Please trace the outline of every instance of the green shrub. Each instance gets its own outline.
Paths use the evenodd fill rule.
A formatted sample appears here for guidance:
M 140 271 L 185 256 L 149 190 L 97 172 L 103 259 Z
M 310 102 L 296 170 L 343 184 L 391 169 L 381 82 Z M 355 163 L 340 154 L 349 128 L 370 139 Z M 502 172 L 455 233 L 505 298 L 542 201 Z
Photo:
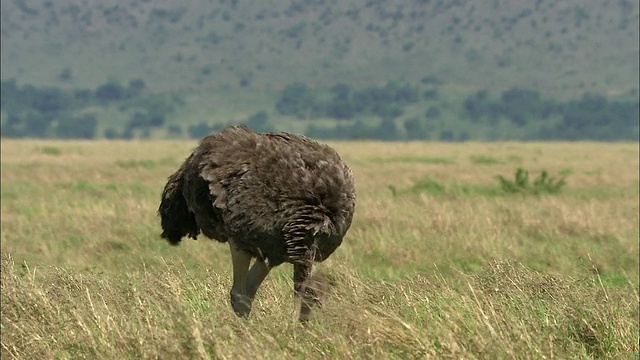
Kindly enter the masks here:
M 525 193 L 540 194 L 545 193 L 554 194 L 559 192 L 566 183 L 565 179 L 566 175 L 561 176 L 558 178 L 551 177 L 546 170 L 543 170 L 537 178 L 531 183 L 529 180 L 529 172 L 519 167 L 516 171 L 514 180 L 510 180 L 501 175 L 497 176 L 501 189 L 507 193 Z
M 61 155 L 62 153 L 61 149 L 57 147 L 51 146 L 45 146 L 40 149 L 40 150 L 43 154 L 50 155 Z

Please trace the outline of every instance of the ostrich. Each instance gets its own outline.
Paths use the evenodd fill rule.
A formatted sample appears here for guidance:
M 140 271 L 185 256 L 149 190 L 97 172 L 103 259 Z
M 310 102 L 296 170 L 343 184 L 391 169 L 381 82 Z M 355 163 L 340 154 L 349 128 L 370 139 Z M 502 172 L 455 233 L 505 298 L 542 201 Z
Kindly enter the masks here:
M 338 248 L 351 224 L 355 206 L 355 190 L 352 172 L 334 149 L 304 137 L 287 133 L 257 133 L 244 126 L 228 126 L 220 131 L 205 137 L 175 173 L 168 178 L 158 211 L 163 231 L 161 236 L 173 245 L 178 245 L 185 236 L 196 239 L 201 232 L 205 237 L 229 244 L 232 261 L 232 283 L 229 300 L 234 311 L 240 317 L 248 316 L 257 291 L 271 269 L 285 262 L 293 264 L 293 278 L 299 321 L 303 323 L 308 320 L 312 305 L 318 300 L 310 281 L 313 263 L 325 260 Z M 256 262 L 248 269 L 254 257 Z

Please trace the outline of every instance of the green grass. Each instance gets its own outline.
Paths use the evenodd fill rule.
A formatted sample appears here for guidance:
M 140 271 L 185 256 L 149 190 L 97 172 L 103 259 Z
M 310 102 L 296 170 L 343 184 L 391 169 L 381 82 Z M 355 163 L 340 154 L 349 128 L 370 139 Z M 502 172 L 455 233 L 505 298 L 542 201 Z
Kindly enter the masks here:
M 424 193 L 434 196 L 454 196 L 458 197 L 481 196 L 498 196 L 504 194 L 497 186 L 487 185 L 467 184 L 457 183 L 445 184 L 429 177 L 418 180 L 409 188 L 398 191 L 392 186 L 391 187 L 393 195 L 406 194 L 418 195 Z
M 161 237 L 156 211 L 164 182 L 194 146 L 194 142 L 169 141 L 125 142 L 2 141 L 1 176 L 1 343 L 3 357 L 20 359 L 43 358 L 370 358 L 394 359 L 421 358 L 609 358 L 632 359 L 638 352 L 638 167 L 637 144 L 571 143 L 446 144 L 430 143 L 387 144 L 370 142 L 332 143 L 352 166 L 358 191 L 356 216 L 342 246 L 325 262 L 316 267 L 332 284 L 324 307 L 314 311 L 310 324 L 303 328 L 295 323 L 291 265 L 283 265 L 273 270 L 258 293 L 251 317 L 243 320 L 233 314 L 228 299 L 231 277 L 231 265 L 227 246 L 201 237 L 171 248 Z M 509 196 L 501 193 L 494 174 L 513 174 L 515 156 L 521 166 L 538 175 L 543 168 L 556 175 L 570 168 L 569 183 L 559 193 L 546 196 Z M 489 165 L 471 160 L 474 153 L 505 161 Z M 49 146 L 59 148 L 60 155 L 52 156 L 39 150 Z M 466 159 L 449 162 L 435 162 L 431 159 Z M 396 187 L 396 197 L 389 192 L 390 183 Z
M 519 169 L 516 172 L 516 179 L 513 181 L 507 179 L 501 175 L 496 176 L 498 182 L 492 185 L 476 184 L 468 184 L 457 182 L 446 184 L 430 177 L 423 178 L 415 182 L 411 187 L 399 190 L 393 185 L 388 186 L 393 196 L 410 194 L 414 196 L 424 193 L 434 196 L 454 196 L 458 197 L 481 196 L 501 196 L 513 194 L 530 195 L 558 194 L 565 184 L 564 176 L 559 179 L 555 179 L 548 176 L 548 172 L 544 171 L 530 184 L 526 175 L 526 171 Z M 473 163 L 484 165 L 489 163 L 485 161 Z M 490 163 L 495 164 L 498 162 L 491 162 Z
M 61 150 L 57 147 L 51 146 L 46 146 L 41 148 L 41 152 L 44 154 L 56 156 L 62 154 Z

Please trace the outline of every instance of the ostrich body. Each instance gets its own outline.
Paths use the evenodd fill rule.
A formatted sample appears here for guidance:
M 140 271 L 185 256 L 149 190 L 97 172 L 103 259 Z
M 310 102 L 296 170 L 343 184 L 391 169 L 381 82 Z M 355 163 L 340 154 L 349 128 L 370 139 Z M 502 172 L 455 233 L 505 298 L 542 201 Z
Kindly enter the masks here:
M 184 236 L 195 239 L 201 233 L 208 238 L 229 243 L 233 268 L 233 282 L 230 292 L 231 305 L 238 316 L 245 317 L 250 313 L 253 300 L 259 287 L 272 268 L 286 262 L 293 264 L 293 277 L 295 294 L 300 303 L 298 318 L 302 323 L 308 319 L 315 294 L 309 283 L 313 262 L 323 261 L 337 249 L 351 224 L 355 206 L 355 190 L 352 172 L 332 148 L 301 136 L 285 133 L 260 134 L 242 126 L 225 128 L 204 138 L 176 172 L 168 178 L 158 211 L 161 218 L 162 235 L 171 245 L 178 245 Z M 249 269 L 252 258 L 256 258 L 254 265 Z

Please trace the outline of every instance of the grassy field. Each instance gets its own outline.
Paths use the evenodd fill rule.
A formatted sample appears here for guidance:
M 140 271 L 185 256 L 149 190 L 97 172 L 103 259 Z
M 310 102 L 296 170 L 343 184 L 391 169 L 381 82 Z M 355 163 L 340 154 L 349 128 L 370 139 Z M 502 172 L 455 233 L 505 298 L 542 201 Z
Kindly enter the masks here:
M 333 284 L 324 308 L 315 311 L 309 327 L 301 328 L 294 321 L 294 304 L 290 264 L 272 271 L 259 293 L 250 319 L 237 319 L 228 303 L 231 265 L 227 246 L 201 238 L 171 249 L 161 238 L 156 211 L 164 181 L 188 154 L 195 142 L 178 141 L 124 142 L 2 141 L 1 177 L 1 258 L 2 358 L 202 358 L 527 358 L 599 358 L 638 359 L 638 194 L 638 144 L 570 143 L 332 143 L 355 171 L 358 201 L 354 222 L 343 244 L 331 258 L 317 267 Z M 500 187 L 496 174 L 512 180 L 517 167 L 530 171 L 531 183 L 544 169 L 553 177 L 566 176 L 566 185 L 557 193 L 546 193 L 544 185 L 509 194 Z

